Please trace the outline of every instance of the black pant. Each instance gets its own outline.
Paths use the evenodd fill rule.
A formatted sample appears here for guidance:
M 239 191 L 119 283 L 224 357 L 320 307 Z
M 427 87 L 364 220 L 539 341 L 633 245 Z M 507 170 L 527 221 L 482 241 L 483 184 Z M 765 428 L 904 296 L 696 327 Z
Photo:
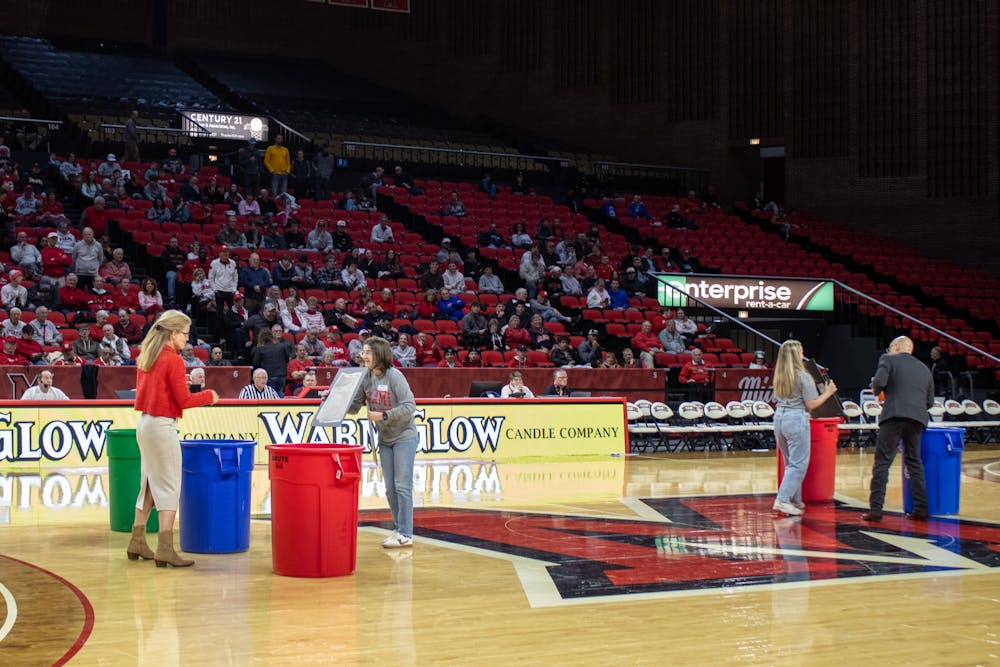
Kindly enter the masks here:
M 215 291 L 216 313 L 216 319 L 217 327 L 216 332 L 220 340 L 226 340 L 226 329 L 224 324 L 226 309 L 232 307 L 234 300 L 234 292 Z
M 910 489 L 913 501 L 913 512 L 926 513 L 928 507 L 924 474 L 920 451 L 921 437 L 924 427 L 920 422 L 905 418 L 890 418 L 880 423 L 872 472 L 869 507 L 872 511 L 881 512 L 884 504 L 888 474 L 897 452 L 898 445 L 902 440 L 904 463 L 910 478 Z

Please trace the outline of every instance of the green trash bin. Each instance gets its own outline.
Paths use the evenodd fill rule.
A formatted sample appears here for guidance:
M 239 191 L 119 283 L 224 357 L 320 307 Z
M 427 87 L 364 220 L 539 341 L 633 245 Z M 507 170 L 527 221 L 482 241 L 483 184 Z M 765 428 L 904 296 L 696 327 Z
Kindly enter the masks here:
M 136 429 L 110 429 L 106 435 L 106 448 L 109 464 L 109 498 L 111 531 L 120 532 L 131 532 L 135 515 L 135 507 L 141 480 L 140 454 L 136 440 Z M 147 522 L 147 533 L 157 533 L 159 528 L 157 511 L 154 507 Z

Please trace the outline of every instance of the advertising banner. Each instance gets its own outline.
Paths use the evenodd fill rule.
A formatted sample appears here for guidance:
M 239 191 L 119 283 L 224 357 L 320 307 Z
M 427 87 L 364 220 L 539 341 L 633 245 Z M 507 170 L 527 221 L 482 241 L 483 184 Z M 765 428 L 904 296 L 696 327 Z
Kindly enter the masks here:
M 416 421 L 421 457 L 508 460 L 526 457 L 589 456 L 626 453 L 627 433 L 623 398 L 544 401 L 495 401 L 418 403 Z M 0 467 L 105 465 L 104 448 L 108 429 L 135 429 L 139 413 L 130 405 L 97 404 L 82 406 L 0 406 Z M 177 424 L 181 440 L 256 440 L 256 463 L 266 463 L 266 444 L 324 443 L 361 444 L 368 452 L 377 440 L 375 429 L 368 421 L 365 412 L 352 416 L 335 427 L 314 426 L 311 421 L 319 403 L 276 402 L 251 404 L 227 400 L 225 404 L 188 410 Z
M 182 129 L 194 137 L 242 140 L 254 139 L 262 142 L 267 140 L 269 128 L 267 117 L 223 112 L 214 112 L 198 110 L 180 110 Z
M 809 311 L 829 311 L 833 309 L 834 286 L 832 282 L 800 279 L 760 277 L 741 277 L 693 274 L 657 274 L 657 299 L 661 305 L 672 308 L 695 307 L 701 304 L 689 297 L 695 297 L 706 303 L 719 309 Z M 678 289 L 671 289 L 668 284 Z
M 371 8 L 375 10 L 388 11 L 394 12 L 409 13 L 411 4 L 410 0 L 371 0 Z
M 718 369 L 715 374 L 715 400 L 724 405 L 731 401 L 744 401 L 748 400 L 774 403 L 772 384 L 773 371 L 768 369 Z

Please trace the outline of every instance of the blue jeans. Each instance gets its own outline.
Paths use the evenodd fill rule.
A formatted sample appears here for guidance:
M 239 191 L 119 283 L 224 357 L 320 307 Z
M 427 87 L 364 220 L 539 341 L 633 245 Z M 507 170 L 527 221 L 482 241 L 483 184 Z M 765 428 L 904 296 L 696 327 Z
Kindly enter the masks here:
M 272 189 L 271 196 L 275 197 L 286 192 L 287 191 L 288 175 L 287 173 L 285 174 L 272 174 Z
M 414 462 L 418 446 L 418 438 L 412 438 L 399 441 L 391 445 L 381 445 L 379 449 L 380 460 L 387 498 L 393 518 L 394 528 L 400 534 L 411 538 L 413 534 L 413 498 L 412 494 Z
M 167 291 L 168 299 L 174 299 L 176 295 L 176 286 L 178 274 L 177 271 L 167 271 L 166 274 Z
M 808 467 L 811 449 L 810 436 L 810 416 L 806 410 L 778 408 L 774 418 L 774 429 L 777 445 L 785 460 L 785 472 L 777 493 L 777 501 L 789 503 L 800 503 L 802 483 Z

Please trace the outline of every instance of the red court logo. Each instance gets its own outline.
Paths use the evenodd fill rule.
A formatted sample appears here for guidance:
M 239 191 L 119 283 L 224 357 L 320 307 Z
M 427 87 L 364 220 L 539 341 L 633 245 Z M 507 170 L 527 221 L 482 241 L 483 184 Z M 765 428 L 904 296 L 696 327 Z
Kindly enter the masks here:
M 949 518 L 918 523 L 889 513 L 879 525 L 860 521 L 861 510 L 838 503 L 810 507 L 802 518 L 775 518 L 770 509 L 774 496 L 728 496 L 636 500 L 637 519 L 456 509 L 428 509 L 415 512 L 415 533 L 419 538 L 512 561 L 533 607 L 667 596 L 710 594 L 726 589 L 826 583 L 849 583 L 865 577 L 987 573 L 1000 566 L 1000 525 Z M 362 525 L 385 526 L 368 513 L 362 515 Z

